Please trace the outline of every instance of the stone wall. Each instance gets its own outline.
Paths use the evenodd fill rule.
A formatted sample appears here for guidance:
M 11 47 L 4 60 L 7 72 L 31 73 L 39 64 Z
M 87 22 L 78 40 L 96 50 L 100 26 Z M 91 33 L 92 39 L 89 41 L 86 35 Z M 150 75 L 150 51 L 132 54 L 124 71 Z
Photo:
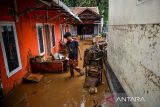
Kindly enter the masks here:
M 128 25 L 110 25 L 109 28 L 109 36 L 108 57 L 108 61 L 115 74 L 123 87 L 128 95 L 128 96 L 135 97 L 139 96 L 140 97 L 144 97 L 145 101 L 146 102 L 133 102 L 133 104 L 137 107 L 159 107 L 160 105 L 160 24 L 132 24 Z

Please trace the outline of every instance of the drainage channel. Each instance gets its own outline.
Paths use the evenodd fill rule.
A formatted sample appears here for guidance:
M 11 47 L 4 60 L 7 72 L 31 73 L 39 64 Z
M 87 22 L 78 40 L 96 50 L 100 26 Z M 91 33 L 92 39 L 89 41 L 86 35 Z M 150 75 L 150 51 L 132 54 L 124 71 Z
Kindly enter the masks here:
M 115 102 L 115 106 L 118 107 L 134 107 L 132 103 L 133 102 L 128 101 L 124 101 L 126 102 L 122 101 L 116 99 L 119 98 L 123 98 L 121 97 L 125 98 L 128 97 L 122 86 L 114 73 L 112 69 L 107 61 L 105 61 L 104 66 L 106 72 L 105 73 L 106 77 L 108 81 L 109 87 L 110 85 L 110 90 L 113 94 Z

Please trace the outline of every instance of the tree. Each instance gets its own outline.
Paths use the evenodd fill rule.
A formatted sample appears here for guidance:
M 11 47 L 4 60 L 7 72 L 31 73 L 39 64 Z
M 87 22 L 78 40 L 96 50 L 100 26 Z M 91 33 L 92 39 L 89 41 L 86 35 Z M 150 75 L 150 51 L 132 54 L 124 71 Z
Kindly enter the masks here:
M 91 7 L 98 6 L 100 13 L 104 18 L 104 23 L 106 24 L 107 19 L 108 21 L 108 7 L 109 5 L 108 0 L 63 0 L 65 4 L 69 6 L 70 7 Z

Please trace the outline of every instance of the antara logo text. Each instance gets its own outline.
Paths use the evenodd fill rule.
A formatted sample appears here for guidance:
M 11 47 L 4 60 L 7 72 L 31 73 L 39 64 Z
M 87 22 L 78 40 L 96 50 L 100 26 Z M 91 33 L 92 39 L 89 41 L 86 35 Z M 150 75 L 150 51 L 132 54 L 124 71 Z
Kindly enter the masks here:
M 144 97 L 117 97 L 116 99 L 116 103 L 117 101 L 124 102 L 143 102 L 141 101 L 145 102 L 145 101 Z

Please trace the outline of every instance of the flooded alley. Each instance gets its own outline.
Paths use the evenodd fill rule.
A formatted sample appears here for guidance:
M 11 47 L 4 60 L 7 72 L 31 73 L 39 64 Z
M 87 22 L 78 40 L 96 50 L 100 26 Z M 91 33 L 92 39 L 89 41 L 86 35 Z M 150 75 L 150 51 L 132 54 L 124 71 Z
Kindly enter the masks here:
M 102 83 L 101 85 L 97 87 L 99 93 L 91 95 L 88 91 L 88 88 L 83 88 L 84 83 L 85 79 L 85 76 L 80 76 L 79 73 L 75 72 L 75 77 L 74 79 L 70 79 L 70 74 L 68 70 L 67 72 L 61 73 L 54 73 L 44 74 L 43 73 L 44 77 L 39 83 L 23 83 L 16 87 L 11 93 L 5 100 L 4 103 L 4 107 L 83 107 L 79 105 L 84 102 L 85 103 L 85 107 L 93 107 L 94 103 L 93 101 L 95 100 L 99 102 L 99 104 L 107 103 L 106 104 L 108 105 L 104 107 L 114 107 L 114 104 L 107 102 L 106 97 L 111 95 L 111 94 L 107 81 L 107 80 L 105 75 L 103 71 L 103 78 Z M 93 41 L 89 40 L 85 40 L 87 41 L 81 41 L 80 43 L 80 47 L 83 54 L 85 49 L 90 47 Z M 79 60 L 79 64 L 82 69 L 83 66 L 83 60 Z
M 0 107 L 160 107 L 160 10 L 160 0 L 0 0 Z

